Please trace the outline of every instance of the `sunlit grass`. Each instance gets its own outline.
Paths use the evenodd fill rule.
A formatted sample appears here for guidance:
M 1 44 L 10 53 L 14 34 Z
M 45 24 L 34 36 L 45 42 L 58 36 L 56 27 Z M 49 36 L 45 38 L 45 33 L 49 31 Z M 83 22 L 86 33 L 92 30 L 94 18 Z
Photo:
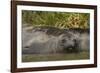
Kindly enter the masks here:
M 50 12 L 46 11 L 31 11 L 23 10 L 22 13 L 22 24 L 24 25 L 25 24 L 33 26 L 38 26 L 36 25 L 41 26 L 51 26 L 59 28 L 83 28 L 81 29 L 89 28 L 90 14 L 88 13 L 82 13 L 68 12 L 52 12 L 48 11 Z

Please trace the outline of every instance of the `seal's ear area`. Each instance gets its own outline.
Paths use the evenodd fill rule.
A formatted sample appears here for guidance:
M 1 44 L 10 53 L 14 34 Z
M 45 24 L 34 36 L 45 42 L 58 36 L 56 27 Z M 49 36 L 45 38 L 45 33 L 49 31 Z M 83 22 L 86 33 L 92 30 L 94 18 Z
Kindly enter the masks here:
M 73 37 L 73 39 L 79 38 L 80 34 L 79 32 L 75 33 L 70 31 L 69 33 L 68 31 L 69 37 L 68 35 L 69 39 L 71 37 Z

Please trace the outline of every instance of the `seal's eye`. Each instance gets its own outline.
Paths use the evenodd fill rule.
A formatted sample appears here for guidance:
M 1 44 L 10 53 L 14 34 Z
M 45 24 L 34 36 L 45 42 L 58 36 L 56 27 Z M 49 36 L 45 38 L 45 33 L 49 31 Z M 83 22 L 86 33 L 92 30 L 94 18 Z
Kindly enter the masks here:
M 65 43 L 67 41 L 64 39 L 62 39 L 62 43 Z

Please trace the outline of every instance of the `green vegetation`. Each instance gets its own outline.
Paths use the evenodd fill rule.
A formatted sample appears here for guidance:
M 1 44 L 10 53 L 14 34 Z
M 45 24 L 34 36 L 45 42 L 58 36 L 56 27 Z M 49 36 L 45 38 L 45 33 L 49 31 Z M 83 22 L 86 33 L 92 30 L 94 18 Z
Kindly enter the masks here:
M 32 54 L 28 55 L 23 55 L 22 60 L 22 62 L 29 62 L 42 61 L 53 61 L 66 60 L 76 60 L 89 59 L 89 52 L 84 51 L 84 52 L 77 53 L 73 53 L 61 54 L 48 54 L 44 55 L 46 54 L 42 55 L 44 54 L 36 55 Z
M 26 24 L 34 26 L 51 26 L 59 28 L 83 28 L 81 29 L 89 28 L 89 22 L 90 18 L 89 20 L 90 14 L 88 13 L 81 13 L 67 12 L 55 12 L 41 11 L 31 11 L 23 10 L 22 13 L 22 23 L 23 25 Z

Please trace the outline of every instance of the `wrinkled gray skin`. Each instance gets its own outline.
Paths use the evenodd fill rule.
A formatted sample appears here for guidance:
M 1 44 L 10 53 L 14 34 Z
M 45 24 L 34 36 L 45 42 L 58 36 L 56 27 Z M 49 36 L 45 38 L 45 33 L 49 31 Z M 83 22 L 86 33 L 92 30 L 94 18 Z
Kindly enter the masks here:
M 64 30 L 52 27 L 34 27 L 36 28 L 29 27 L 26 27 L 22 28 L 22 49 L 23 47 L 22 52 L 24 54 L 51 54 L 55 53 L 53 54 L 58 53 L 68 53 L 73 52 L 77 53 L 84 50 L 89 50 L 89 34 L 88 30 L 74 29 L 64 29 Z

